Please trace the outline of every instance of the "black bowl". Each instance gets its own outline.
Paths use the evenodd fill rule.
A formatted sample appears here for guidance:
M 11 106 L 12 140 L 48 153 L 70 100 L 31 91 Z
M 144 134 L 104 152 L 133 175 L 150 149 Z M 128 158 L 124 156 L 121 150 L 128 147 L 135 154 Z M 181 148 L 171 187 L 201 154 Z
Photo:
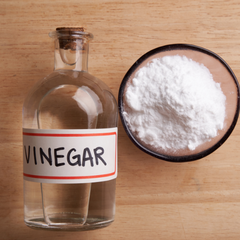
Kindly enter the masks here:
M 217 149 L 225 142 L 232 132 L 237 122 L 239 114 L 239 103 L 240 94 L 238 82 L 232 70 L 224 60 L 216 54 L 204 48 L 188 44 L 173 44 L 171 45 L 161 46 L 146 53 L 135 62 L 125 75 L 120 86 L 118 98 L 119 110 L 121 120 L 124 128 L 128 136 L 137 147 L 148 154 L 162 160 L 174 162 L 184 162 L 197 160 L 207 156 Z M 222 90 L 226 97 L 226 113 L 225 126 L 223 130 L 222 129 L 216 138 L 215 138 L 203 148 L 195 151 L 177 155 L 158 152 L 149 148 L 148 146 L 138 140 L 128 125 L 123 113 L 125 107 L 124 98 L 125 89 L 129 80 L 130 82 L 137 70 L 146 64 L 154 58 L 165 56 L 168 55 L 184 55 L 192 59 L 197 62 L 202 63 L 209 69 L 215 81 L 221 83 Z

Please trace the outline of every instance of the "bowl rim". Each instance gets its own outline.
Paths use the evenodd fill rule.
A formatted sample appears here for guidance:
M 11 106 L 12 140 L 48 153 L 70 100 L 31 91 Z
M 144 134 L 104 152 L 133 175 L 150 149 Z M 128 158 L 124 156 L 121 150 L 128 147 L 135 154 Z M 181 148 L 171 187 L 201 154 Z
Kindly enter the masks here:
M 128 136 L 131 140 L 139 149 L 148 154 L 156 158 L 167 161 L 172 162 L 188 162 L 198 160 L 210 154 L 219 148 L 228 138 L 231 134 L 235 127 L 238 120 L 239 113 L 240 97 L 240 90 L 238 81 L 234 73 L 227 63 L 220 56 L 213 52 L 209 50 L 202 47 L 190 44 L 180 43 L 170 44 L 161 46 L 153 49 L 149 51 L 140 57 L 130 68 L 125 75 L 120 85 L 118 96 L 118 101 L 119 113 L 122 124 L 124 129 Z M 151 56 L 156 54 L 160 52 L 175 50 L 187 50 L 185 49 L 197 51 L 211 56 L 215 58 L 221 62 L 226 68 L 232 77 L 234 81 L 237 88 L 238 99 L 236 111 L 232 122 L 229 128 L 220 140 L 215 144 L 211 147 L 203 151 L 196 154 L 191 155 L 179 156 L 172 156 L 158 153 L 154 151 L 149 149 L 141 144 L 134 136 L 129 128 L 127 123 L 124 117 L 123 112 L 124 108 L 123 99 L 124 90 L 130 76 L 137 68 L 140 64 Z

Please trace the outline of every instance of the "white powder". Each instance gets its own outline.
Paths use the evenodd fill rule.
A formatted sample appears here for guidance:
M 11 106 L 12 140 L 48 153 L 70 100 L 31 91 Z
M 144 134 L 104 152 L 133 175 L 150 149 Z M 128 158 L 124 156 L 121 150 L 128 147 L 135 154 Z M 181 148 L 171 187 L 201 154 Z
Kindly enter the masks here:
M 129 110 L 123 113 L 131 130 L 143 142 L 155 148 L 160 148 L 173 151 L 185 149 L 193 150 L 198 146 L 208 141 L 217 136 L 219 130 L 223 129 L 225 116 L 225 102 L 226 98 L 221 89 L 220 84 L 215 82 L 210 72 L 205 66 L 194 61 L 184 56 L 168 56 L 154 59 L 145 66 L 139 69 L 125 93 L 125 100 Z

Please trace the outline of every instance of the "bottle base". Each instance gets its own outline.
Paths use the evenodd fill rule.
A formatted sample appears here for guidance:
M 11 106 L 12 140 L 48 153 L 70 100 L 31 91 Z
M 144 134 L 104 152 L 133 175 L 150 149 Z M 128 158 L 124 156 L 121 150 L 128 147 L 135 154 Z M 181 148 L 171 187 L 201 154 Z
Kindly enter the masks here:
M 64 231 L 85 231 L 97 229 L 106 227 L 110 225 L 114 220 L 109 220 L 99 219 L 93 218 L 95 219 L 88 219 L 86 223 L 84 224 L 73 222 L 60 223 L 59 219 L 53 219 L 54 221 L 54 223 L 48 224 L 41 218 L 34 218 L 36 219 L 26 220 L 25 219 L 25 224 L 29 227 L 35 229 L 55 230 Z

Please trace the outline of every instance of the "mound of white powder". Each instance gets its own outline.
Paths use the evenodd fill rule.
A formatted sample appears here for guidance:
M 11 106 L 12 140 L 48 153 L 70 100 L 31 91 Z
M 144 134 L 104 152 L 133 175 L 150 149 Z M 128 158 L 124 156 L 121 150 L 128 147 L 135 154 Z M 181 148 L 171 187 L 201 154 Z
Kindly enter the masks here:
M 132 81 L 127 87 L 125 94 L 125 103 L 129 109 L 123 113 L 128 124 L 132 132 L 143 142 L 155 148 L 160 148 L 174 151 L 182 149 L 188 149 L 193 150 L 198 146 L 208 141 L 217 136 L 219 130 L 223 129 L 225 116 L 225 104 L 226 98 L 221 89 L 220 84 L 215 82 L 210 72 L 205 66 L 194 61 L 184 56 L 168 56 L 154 59 L 145 66 L 139 69 Z

